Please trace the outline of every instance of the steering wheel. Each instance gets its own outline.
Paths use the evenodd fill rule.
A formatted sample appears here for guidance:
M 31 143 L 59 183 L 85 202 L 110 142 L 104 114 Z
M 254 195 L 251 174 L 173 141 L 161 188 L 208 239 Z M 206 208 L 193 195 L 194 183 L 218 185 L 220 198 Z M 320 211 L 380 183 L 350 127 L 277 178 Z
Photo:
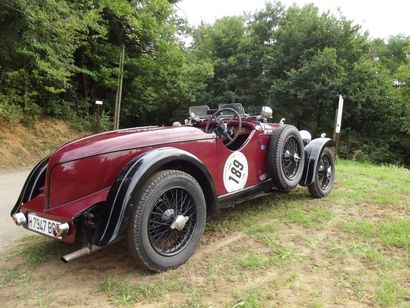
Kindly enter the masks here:
M 216 127 L 212 131 L 220 138 L 226 137 L 229 142 L 224 142 L 225 146 L 231 145 L 238 137 L 240 133 L 242 126 L 242 121 L 240 115 L 236 110 L 229 108 L 220 109 L 214 113 L 212 115 L 208 121 L 205 129 L 205 133 L 210 133 L 211 131 L 210 126 L 211 124 Z M 227 129 L 229 124 L 225 123 L 223 117 L 217 117 L 224 112 L 228 112 L 233 114 L 235 116 L 232 118 L 238 118 L 238 125 L 237 129 L 235 133 L 230 133 L 231 129 Z

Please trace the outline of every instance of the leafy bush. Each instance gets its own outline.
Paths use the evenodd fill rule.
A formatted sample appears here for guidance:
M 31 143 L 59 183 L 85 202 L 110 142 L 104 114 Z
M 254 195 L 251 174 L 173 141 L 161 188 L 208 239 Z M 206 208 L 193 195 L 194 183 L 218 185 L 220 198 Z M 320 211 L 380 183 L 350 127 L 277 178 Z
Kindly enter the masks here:
M 21 121 L 24 117 L 24 116 L 23 112 L 19 106 L 13 104 L 1 103 L 0 104 L 0 118 L 4 120 L 9 123 L 16 123 Z
M 369 155 L 362 150 L 360 149 L 356 151 L 355 151 L 352 157 L 352 160 L 360 162 L 369 162 L 370 160 Z

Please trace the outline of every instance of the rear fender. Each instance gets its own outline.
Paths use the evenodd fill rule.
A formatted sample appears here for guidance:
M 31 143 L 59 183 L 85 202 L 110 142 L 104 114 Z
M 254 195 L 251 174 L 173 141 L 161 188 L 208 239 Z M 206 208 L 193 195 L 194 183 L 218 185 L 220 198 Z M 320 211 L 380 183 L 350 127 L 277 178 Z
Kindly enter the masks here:
M 315 171 L 321 154 L 324 148 L 330 146 L 334 146 L 335 144 L 333 140 L 329 138 L 316 138 L 309 143 L 305 148 L 304 153 L 305 151 L 305 162 L 303 174 L 301 179 L 299 183 L 301 186 L 305 186 L 309 185 L 313 183 L 315 179 Z
M 176 161 L 184 162 L 191 165 L 200 170 L 202 174 L 210 183 L 212 197 L 216 205 L 216 194 L 212 177 L 208 170 L 198 158 L 187 152 L 176 148 L 167 147 L 156 149 L 146 152 L 128 163 L 119 174 L 111 187 L 107 200 L 105 209 L 104 209 L 98 224 L 93 240 L 94 244 L 101 246 L 109 244 L 115 240 L 122 232 L 126 228 L 132 209 L 135 205 L 130 202 L 134 192 L 138 192 L 138 189 L 141 188 L 151 175 Z
M 11 212 L 11 216 L 12 215 L 20 211 L 21 205 L 26 202 L 30 200 L 34 197 L 40 192 L 40 188 L 44 187 L 45 181 L 46 171 L 50 156 L 47 156 L 38 163 L 32 170 L 26 180 L 24 184 L 18 199 L 16 203 Z

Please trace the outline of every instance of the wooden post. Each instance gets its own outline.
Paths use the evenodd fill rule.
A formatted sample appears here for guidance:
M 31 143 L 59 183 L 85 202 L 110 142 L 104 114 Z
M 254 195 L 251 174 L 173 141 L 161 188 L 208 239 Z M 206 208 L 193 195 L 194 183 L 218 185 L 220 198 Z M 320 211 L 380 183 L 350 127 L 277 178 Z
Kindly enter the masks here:
M 335 122 L 335 128 L 333 136 L 336 146 L 335 147 L 335 156 L 338 153 L 340 145 L 340 140 L 341 124 L 342 120 L 343 106 L 344 100 L 342 96 L 340 94 L 339 97 L 339 102 L 338 107 L 336 111 Z
M 123 44 L 122 49 L 120 54 L 119 63 L 119 69 L 118 82 L 116 96 L 115 102 L 114 117 L 113 129 L 116 130 L 119 128 L 120 118 L 121 103 L 122 93 L 122 89 L 124 69 L 125 48 Z

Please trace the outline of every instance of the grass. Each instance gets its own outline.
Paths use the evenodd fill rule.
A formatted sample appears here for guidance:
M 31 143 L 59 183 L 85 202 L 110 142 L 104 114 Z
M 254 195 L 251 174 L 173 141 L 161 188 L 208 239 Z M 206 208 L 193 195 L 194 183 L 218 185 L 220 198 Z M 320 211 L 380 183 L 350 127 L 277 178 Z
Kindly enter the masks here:
M 241 259 L 239 259 L 238 264 L 239 268 L 243 269 L 247 269 L 254 270 L 266 267 L 268 263 L 266 258 L 265 258 L 254 252 L 251 253 L 251 254 Z
M 318 227 L 322 226 L 325 223 L 330 220 L 333 215 L 332 211 L 328 208 L 317 206 L 313 206 L 306 208 L 296 207 L 292 207 L 284 210 L 279 213 L 279 217 L 281 217 L 292 223 L 303 226 L 308 228 L 313 226 Z
M 28 236 L 23 241 L 20 248 L 21 254 L 27 258 L 27 263 L 31 269 L 34 269 L 40 265 L 47 261 L 47 259 L 53 256 L 58 256 L 64 252 L 67 248 L 64 244 L 57 241 L 46 239 L 46 241 L 43 237 L 37 236 Z
M 8 284 L 13 282 L 19 279 L 22 275 L 22 274 L 18 268 L 16 267 L 18 266 L 14 266 L 10 268 L 8 268 L 6 269 L 3 274 L 2 281 L 3 284 Z
M 392 261 L 387 257 L 380 252 L 374 245 L 368 243 L 364 243 L 352 242 L 349 248 L 348 252 L 355 256 L 360 258 L 366 262 L 372 263 L 383 268 L 391 268 L 394 266 Z
M 138 284 L 136 285 L 130 282 L 119 279 L 113 278 L 109 278 L 98 286 L 98 291 L 107 295 L 111 302 L 116 305 L 130 305 L 135 304 L 144 300 L 156 298 L 164 295 L 167 289 L 163 288 L 159 288 L 153 284 Z
M 2 272 L 1 280 L 3 285 L 18 284 L 30 284 L 32 280 L 31 274 L 35 270 L 49 259 L 63 254 L 67 251 L 67 247 L 63 244 L 59 242 L 50 240 L 36 235 L 30 235 L 32 236 L 27 236 L 20 240 L 19 246 L 3 255 L 4 264 L 0 268 Z M 21 262 L 17 264 L 16 260 Z
M 0 296 L 6 305 L 11 306 L 16 302 L 34 306 L 65 305 L 78 298 L 77 306 L 86 303 L 91 306 L 135 306 L 142 304 L 170 307 L 246 307 L 291 306 L 325 307 L 338 305 L 349 306 L 391 306 L 406 307 L 410 301 L 410 218 L 410 170 L 392 166 L 377 166 L 339 160 L 337 167 L 337 176 L 334 190 L 328 197 L 321 199 L 309 198 L 306 188 L 299 188 L 287 194 L 275 193 L 223 211 L 219 216 L 208 221 L 204 237 L 198 252 L 183 266 L 167 272 L 154 275 L 138 267 L 122 247 L 107 248 L 94 256 L 87 257 L 66 265 L 60 264 L 57 257 L 73 248 L 36 236 L 25 239 L 14 249 L 4 252 L 0 260 L 1 281 Z M 46 291 L 52 283 L 60 283 L 58 294 L 48 296 Z M 17 294 L 21 287 L 30 291 L 20 298 Z
M 402 287 L 401 287 L 395 282 L 389 279 L 382 279 L 376 282 L 376 299 L 379 305 L 383 307 L 389 306 L 393 306 L 404 300 L 406 297 L 406 290 Z
M 400 248 L 403 248 L 410 251 L 410 219 L 399 219 L 395 220 L 378 222 L 367 221 L 369 220 L 340 222 L 340 228 L 344 231 L 353 234 L 355 234 L 369 238 L 374 239 L 384 244 Z

